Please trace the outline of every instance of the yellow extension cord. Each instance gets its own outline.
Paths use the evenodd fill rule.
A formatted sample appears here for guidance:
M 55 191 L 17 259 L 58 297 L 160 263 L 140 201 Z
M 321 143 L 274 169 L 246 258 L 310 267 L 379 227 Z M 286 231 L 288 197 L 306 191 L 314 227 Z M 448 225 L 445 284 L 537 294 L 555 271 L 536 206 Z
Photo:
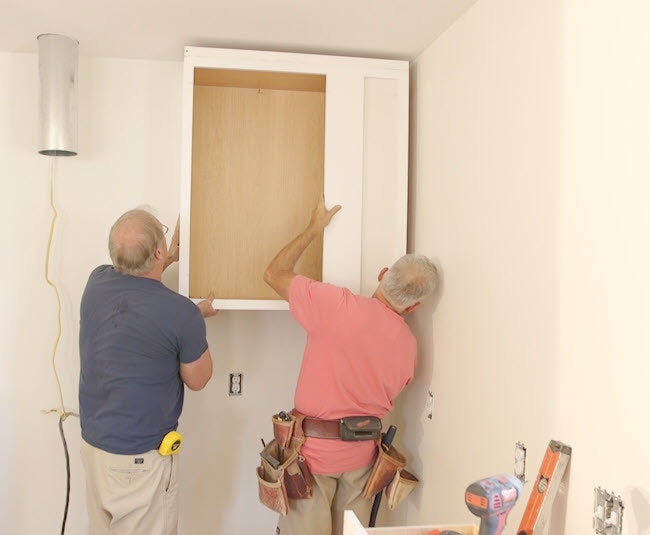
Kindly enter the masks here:
M 55 378 L 59 396 L 60 408 L 45 410 L 45 414 L 55 412 L 60 416 L 61 420 L 65 420 L 70 415 L 79 416 L 76 414 L 65 410 L 62 388 L 56 366 L 56 355 L 61 335 L 61 301 L 59 291 L 55 283 L 50 279 L 49 272 L 49 265 L 52 241 L 56 222 L 58 215 L 54 202 L 54 193 L 55 157 L 51 157 L 51 161 L 49 177 L 50 186 L 49 189 L 49 200 L 53 215 L 51 222 L 45 262 L 45 278 L 48 285 L 52 287 L 55 293 L 57 302 L 57 331 L 51 354 L 51 362 Z
M 59 292 L 55 283 L 50 279 L 49 272 L 50 255 L 55 225 L 58 215 L 54 202 L 54 188 L 55 166 L 56 157 L 51 157 L 51 161 L 49 177 L 49 200 L 53 215 L 50 226 L 50 230 L 47 245 L 45 263 L 45 278 L 48 285 L 52 287 L 56 295 L 57 307 L 57 331 L 51 354 L 51 362 L 56 382 L 59 398 L 60 408 L 45 410 L 45 414 L 56 412 L 59 416 L 59 421 L 58 426 L 62 441 L 65 456 L 67 477 L 66 484 L 66 499 L 61 528 L 61 535 L 64 535 L 68 513 L 70 494 L 70 458 L 63 428 L 63 421 L 70 415 L 78 416 L 78 414 L 66 411 L 63 396 L 62 389 L 55 361 L 62 330 L 61 325 L 61 301 Z

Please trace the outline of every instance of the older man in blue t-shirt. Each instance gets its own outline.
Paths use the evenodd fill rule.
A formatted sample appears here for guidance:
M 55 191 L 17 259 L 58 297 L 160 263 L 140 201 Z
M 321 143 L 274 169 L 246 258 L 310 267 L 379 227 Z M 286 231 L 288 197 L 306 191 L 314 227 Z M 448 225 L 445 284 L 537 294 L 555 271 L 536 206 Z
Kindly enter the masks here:
M 178 516 L 176 475 L 177 461 L 158 452 L 163 436 L 176 429 L 183 405 L 184 384 L 193 390 L 201 390 L 212 376 L 212 361 L 208 346 L 204 318 L 217 314 L 211 304 L 211 296 L 197 305 L 162 285 L 161 278 L 164 269 L 178 258 L 178 227 L 168 251 L 162 224 L 148 211 L 137 209 L 124 213 L 112 227 L 109 238 L 109 249 L 113 265 L 100 266 L 91 273 L 81 301 L 80 342 L 80 374 L 79 397 L 82 439 L 81 454 L 87 477 L 87 502 L 91 532 L 95 535 L 113 533 L 171 535 L 176 533 Z

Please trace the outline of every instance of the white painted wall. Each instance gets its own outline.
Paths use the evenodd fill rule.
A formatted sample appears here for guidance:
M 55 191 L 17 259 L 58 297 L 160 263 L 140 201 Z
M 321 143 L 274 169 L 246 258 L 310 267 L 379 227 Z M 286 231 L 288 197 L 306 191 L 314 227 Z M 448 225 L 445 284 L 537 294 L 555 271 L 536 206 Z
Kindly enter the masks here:
M 3 194 L 0 201 L 2 308 L 0 314 L 0 409 L 4 449 L 0 466 L 0 524 L 7 533 L 50 533 L 60 529 L 65 501 L 66 478 L 64 457 L 56 414 L 44 415 L 41 410 L 60 406 L 50 361 L 57 326 L 55 293 L 45 282 L 45 257 L 52 212 L 49 206 L 49 177 L 52 159 L 36 153 L 38 70 L 36 55 L 0 54 L 0 168 Z M 111 223 L 124 211 L 144 202 L 156 208 L 160 219 L 172 228 L 178 214 L 181 119 L 181 62 L 82 59 L 80 63 L 80 112 L 79 157 L 56 159 L 54 174 L 55 205 L 59 214 L 52 246 L 50 276 L 56 283 L 62 296 L 62 336 L 55 359 L 67 408 L 77 410 L 79 300 L 92 267 L 108 261 L 107 238 Z M 270 414 L 291 406 L 304 337 L 287 312 L 246 312 L 224 311 L 209 320 L 208 335 L 215 364 L 213 379 L 202 393 L 188 392 L 180 427 L 185 437 L 182 456 L 182 532 L 191 535 L 224 534 L 250 535 L 274 528 L 276 515 L 257 503 L 255 472 L 262 438 L 271 436 Z M 79 419 L 70 416 L 64 423 L 72 465 L 72 493 L 66 532 L 72 535 L 86 532 L 83 470 L 79 458 Z M 244 372 L 242 397 L 227 396 L 227 373 Z M 177 288 L 177 267 L 171 267 L 164 281 Z
M 61 523 L 65 501 L 65 464 L 56 414 L 45 415 L 40 411 L 60 406 L 51 360 L 57 329 L 56 295 L 45 280 L 45 257 L 53 212 L 49 203 L 50 177 L 54 187 L 54 201 L 58 216 L 51 250 L 50 275 L 62 297 L 62 335 L 55 358 L 67 410 L 77 411 L 79 301 L 89 272 L 99 263 L 108 262 L 107 237 L 111 223 L 124 211 L 144 202 L 157 208 L 160 219 L 173 227 L 178 212 L 181 134 L 181 63 L 166 62 L 82 59 L 80 66 L 80 153 L 78 157 L 53 159 L 36 154 L 38 69 L 36 55 L 0 54 L 0 157 L 4 195 L 1 200 L 2 248 L 5 252 L 1 270 L 3 305 L 0 320 L 0 411 L 5 450 L 0 463 L 0 525 L 10 533 L 48 533 Z M 215 363 L 214 378 L 202 393 L 188 392 L 180 427 L 186 439 L 182 456 L 182 533 L 247 535 L 274 528 L 276 515 L 258 504 L 255 473 L 262 437 L 268 440 L 271 433 L 270 414 L 290 407 L 305 336 L 286 311 L 252 312 L 223 311 L 209 321 L 208 335 Z M 86 527 L 83 471 L 79 461 L 79 423 L 71 416 L 64 423 L 72 466 L 72 491 L 66 534 L 84 533 Z M 228 372 L 242 372 L 244 393 L 240 398 L 226 395 Z M 176 266 L 164 277 L 169 286 L 176 287 Z M 367 259 L 363 269 L 378 272 L 380 268 Z
M 630 0 L 613 3 L 584 0 L 481 0 L 456 24 L 417 58 L 413 65 L 411 232 L 410 249 L 438 257 L 444 273 L 442 292 L 431 319 L 422 314 L 413 323 L 422 344 L 419 376 L 401 405 L 402 414 L 411 416 L 405 439 L 419 454 L 419 472 L 425 481 L 407 506 L 409 523 L 454 522 L 474 519 L 463 503 L 464 488 L 474 480 L 513 469 L 514 443 L 522 440 L 528 448 L 527 479 L 534 480 L 550 438 L 573 446 L 564 530 L 559 510 L 550 533 L 592 534 L 593 491 L 599 486 L 621 495 L 625 503 L 624 535 L 650 534 L 650 469 L 648 416 L 650 405 L 650 291 L 646 280 L 650 258 L 650 69 L 650 3 Z M 506 534 L 515 534 L 532 486 L 527 483 L 523 499 L 510 516 Z M 417 419 L 429 387 L 436 397 L 433 420 Z
M 512 470 L 514 443 L 521 439 L 528 448 L 528 480 L 534 479 L 549 439 L 559 439 L 573 447 L 565 525 L 552 534 L 590 534 L 594 486 L 620 493 L 625 503 L 624 535 L 650 534 L 650 458 L 647 454 L 650 365 L 648 361 L 650 300 L 645 275 L 650 257 L 648 212 L 650 163 L 646 154 L 650 120 L 650 4 L 627 0 L 615 4 L 582 0 L 481 0 L 413 63 L 411 249 L 437 258 L 443 270 L 443 291 L 411 319 L 421 344 L 419 374 L 394 411 L 399 437 L 423 483 L 388 522 L 413 524 L 474 521 L 463 502 L 464 487 L 481 477 Z M 0 524 L 10 533 L 49 533 L 60 524 L 64 504 L 65 470 L 56 417 L 39 412 L 59 404 L 49 358 L 56 331 L 56 301 L 44 278 L 44 260 L 51 215 L 48 200 L 50 159 L 36 154 L 37 57 L 0 53 L 0 173 L 4 194 L 0 201 L 3 297 L 0 315 L 0 414 L 5 448 L 0 467 Z M 119 213 L 144 201 L 156 207 L 162 220 L 173 225 L 177 211 L 180 144 L 181 63 L 85 59 L 80 66 L 80 156 L 56 160 L 55 197 L 60 216 L 53 244 L 51 275 L 63 294 L 63 335 L 56 358 L 67 406 L 76 407 L 78 302 L 90 269 L 108 258 L 105 242 L 109 226 Z M 205 392 L 189 393 L 180 428 L 184 431 L 182 521 L 183 533 L 243 535 L 267 532 L 275 517 L 256 503 L 254 473 L 260 436 L 270 435 L 267 413 L 289 405 L 304 337 L 285 312 L 225 312 L 210 320 L 209 337 L 215 358 L 215 376 Z M 67 534 L 85 533 L 83 474 L 78 458 L 78 420 L 64 422 L 72 459 L 72 496 Z M 228 371 L 244 372 L 244 397 L 230 398 L 225 394 Z M 531 485 L 511 515 L 506 535 L 515 534 Z M 428 389 L 436 395 L 432 421 L 423 415 Z

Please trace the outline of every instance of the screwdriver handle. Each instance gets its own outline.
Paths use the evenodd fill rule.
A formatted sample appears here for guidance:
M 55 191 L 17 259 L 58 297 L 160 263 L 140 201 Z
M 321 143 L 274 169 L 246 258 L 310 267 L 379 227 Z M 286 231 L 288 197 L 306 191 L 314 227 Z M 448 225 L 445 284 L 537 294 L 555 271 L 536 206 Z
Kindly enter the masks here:
M 376 519 L 382 498 L 383 490 L 380 490 L 375 496 L 373 501 L 369 523 L 369 527 L 374 527 L 375 525 Z M 386 452 L 389 450 L 396 433 L 396 427 L 391 424 L 386 432 L 382 437 L 381 444 L 382 449 Z
M 388 429 L 382 438 L 381 444 L 384 451 L 388 451 L 391 445 L 396 433 L 396 428 L 394 425 L 390 425 Z

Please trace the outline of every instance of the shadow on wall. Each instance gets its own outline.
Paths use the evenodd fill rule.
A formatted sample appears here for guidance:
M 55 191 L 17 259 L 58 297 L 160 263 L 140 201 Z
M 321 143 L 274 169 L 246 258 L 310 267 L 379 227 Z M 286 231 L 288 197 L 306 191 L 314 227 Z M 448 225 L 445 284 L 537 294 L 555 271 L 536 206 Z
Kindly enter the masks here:
M 201 399 L 196 396 L 188 405 L 183 421 L 187 439 L 181 454 L 181 500 L 180 523 L 183 532 L 198 534 L 203 533 L 220 533 L 219 526 L 227 525 L 233 520 L 229 518 L 229 511 L 236 507 L 236 494 L 233 490 L 241 476 L 239 467 L 245 464 L 247 451 L 239 444 L 233 446 L 227 443 L 229 438 L 243 436 L 245 420 L 237 418 L 229 418 L 226 426 L 215 414 L 215 399 L 205 396 Z M 212 504 L 206 508 L 206 502 Z
M 439 270 L 439 285 L 435 293 L 423 302 L 417 310 L 406 318 L 418 342 L 418 362 L 414 378 L 397 399 L 393 410 L 384 427 L 391 423 L 397 427 L 395 446 L 405 454 L 408 461 L 407 469 L 420 479 L 425 472 L 430 476 L 429 472 L 423 469 L 426 459 L 421 459 L 416 457 L 424 437 L 424 426 L 432 423 L 431 387 L 434 363 L 434 344 L 433 317 L 444 291 L 444 276 L 437 259 L 432 259 Z M 400 525 L 406 522 L 407 507 L 403 505 L 392 512 L 391 523 Z M 420 508 L 422 484 L 419 484 L 408 499 Z
M 185 405 L 179 428 L 187 440 L 182 450 L 180 511 L 182 533 L 193 535 L 250 535 L 275 532 L 278 515 L 259 503 L 256 470 L 260 462 L 261 438 L 269 441 L 272 436 L 271 414 L 293 407 L 293 396 L 305 340 L 304 332 L 287 311 L 247 311 L 223 310 L 208 320 L 208 340 L 213 360 L 213 377 L 202 392 L 186 392 Z M 228 396 L 228 379 L 231 372 L 243 373 L 242 395 Z
M 566 533 L 566 526 L 568 491 L 570 487 L 571 462 L 571 458 L 570 458 L 563 475 L 557 495 L 552 506 L 549 524 L 549 533 Z M 524 493 L 524 499 L 528 500 L 528 493 Z M 537 474 L 532 477 L 536 478 Z M 522 506 L 526 507 L 527 503 Z
M 635 518 L 637 527 L 636 533 L 639 535 L 650 535 L 650 501 L 648 497 L 644 495 L 641 489 L 635 487 L 630 490 L 630 498 L 631 508 Z M 624 525 L 626 519 L 624 514 Z

